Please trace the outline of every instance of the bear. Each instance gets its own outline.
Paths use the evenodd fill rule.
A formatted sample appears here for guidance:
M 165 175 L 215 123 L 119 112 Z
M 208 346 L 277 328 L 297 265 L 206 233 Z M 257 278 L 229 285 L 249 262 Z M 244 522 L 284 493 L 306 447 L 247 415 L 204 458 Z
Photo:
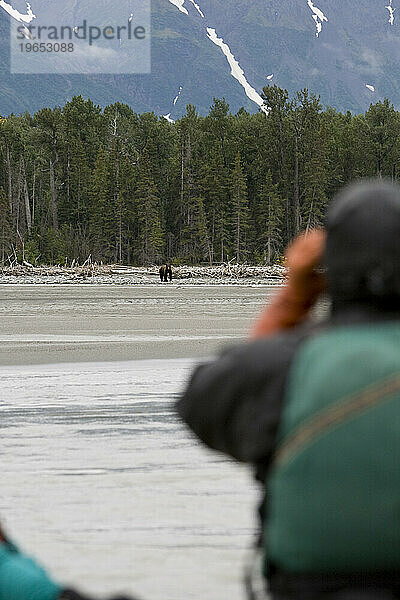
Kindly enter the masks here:
M 159 271 L 161 282 L 166 282 L 168 281 L 168 277 L 169 275 L 169 280 L 172 281 L 172 268 L 170 264 L 166 264 L 161 267 Z

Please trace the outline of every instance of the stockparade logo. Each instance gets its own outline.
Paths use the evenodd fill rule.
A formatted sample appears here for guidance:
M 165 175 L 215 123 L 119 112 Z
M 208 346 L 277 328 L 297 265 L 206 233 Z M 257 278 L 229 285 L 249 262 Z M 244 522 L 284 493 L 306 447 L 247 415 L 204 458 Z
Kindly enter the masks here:
M 56 1 L 42 14 L 35 15 L 35 21 L 28 24 L 11 22 L 11 73 L 43 73 L 116 74 L 150 73 L 151 61 L 150 0 L 132 0 L 118 5 L 118 10 L 112 2 L 101 4 L 101 14 L 96 0 L 85 1 L 81 11 L 82 19 L 78 21 L 73 13 L 76 12 L 76 1 L 71 3 L 71 22 L 65 22 L 65 2 Z M 57 7 L 63 17 L 63 22 L 57 21 Z

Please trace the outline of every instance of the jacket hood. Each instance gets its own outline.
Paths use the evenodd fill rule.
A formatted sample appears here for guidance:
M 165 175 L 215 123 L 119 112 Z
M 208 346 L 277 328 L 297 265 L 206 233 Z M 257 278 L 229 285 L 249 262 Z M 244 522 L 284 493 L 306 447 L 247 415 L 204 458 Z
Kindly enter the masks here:
M 369 180 L 352 184 L 341 191 L 335 198 L 328 212 L 327 223 L 327 237 L 325 257 L 329 290 L 332 298 L 333 307 L 349 305 L 354 302 L 378 306 L 383 309 L 398 308 L 400 300 L 400 186 L 381 180 Z

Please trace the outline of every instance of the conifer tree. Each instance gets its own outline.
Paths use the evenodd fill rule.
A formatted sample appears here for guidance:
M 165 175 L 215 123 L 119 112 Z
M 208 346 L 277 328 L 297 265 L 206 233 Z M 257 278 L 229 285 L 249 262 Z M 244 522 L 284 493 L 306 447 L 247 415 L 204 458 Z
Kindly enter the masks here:
M 157 187 L 150 173 L 149 167 L 148 158 L 144 155 L 139 170 L 135 196 L 136 212 L 136 223 L 135 258 L 139 264 L 152 264 L 160 261 L 163 253 L 164 245 L 164 232 L 161 221 L 160 200 Z
M 278 190 L 279 185 L 273 183 L 271 171 L 269 170 L 264 181 L 262 182 L 259 197 L 257 216 L 257 221 L 258 239 L 261 244 L 261 255 L 263 260 L 266 264 L 270 265 L 278 253 L 281 246 L 282 230 L 282 222 L 284 210 L 284 202 Z
M 208 227 L 210 262 L 219 261 L 224 262 L 224 254 L 227 249 L 228 232 L 231 220 L 230 216 L 229 195 L 228 185 L 229 181 L 224 164 L 221 147 L 218 144 L 217 147 L 210 151 L 209 159 L 202 166 L 200 174 L 200 183 L 199 187 L 201 195 L 204 199 L 204 208 L 206 215 Z
M 204 201 L 202 197 L 194 197 L 190 199 L 190 205 L 188 213 L 188 219 L 182 233 L 182 240 L 183 244 L 186 249 L 186 260 L 193 264 L 199 263 L 208 260 L 211 264 L 212 260 L 207 222 L 204 206 Z
M 233 248 L 237 262 L 245 260 L 247 254 L 246 243 L 246 234 L 249 227 L 249 211 L 247 197 L 247 190 L 246 179 L 241 162 L 240 152 L 236 157 L 234 169 L 231 174 L 231 201 L 232 205 L 233 237 L 234 243 Z
M 121 246 L 122 261 L 131 264 L 135 251 L 135 238 L 137 214 L 136 198 L 135 198 L 137 182 L 137 165 L 132 161 L 130 156 L 124 156 L 121 161 L 120 170 L 120 184 L 118 198 L 118 207 L 117 211 L 118 217 L 118 223 Z
M 109 174 L 107 158 L 104 150 L 100 146 L 92 176 L 90 196 L 90 229 L 93 247 L 93 258 L 96 260 L 115 261 L 116 237 L 116 228 L 115 224 L 116 218 L 115 209 L 112 195 L 109 189 Z
M 11 248 L 10 249 L 11 237 L 11 217 L 9 204 L 8 199 L 4 190 L 1 186 L 0 188 L 0 260 L 2 265 L 4 265 L 8 256 L 9 256 Z

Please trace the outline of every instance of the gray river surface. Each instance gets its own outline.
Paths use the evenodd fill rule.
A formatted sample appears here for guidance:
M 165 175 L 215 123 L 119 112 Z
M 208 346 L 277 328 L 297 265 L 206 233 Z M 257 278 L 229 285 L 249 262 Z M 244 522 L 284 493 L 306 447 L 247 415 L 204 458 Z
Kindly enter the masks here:
M 173 282 L 172 284 L 123 286 L 21 285 L 0 285 L 0 364 L 19 364 L 146 359 L 151 358 L 176 358 L 204 356 L 246 335 L 251 322 L 264 302 L 276 287 L 260 286 L 187 286 Z
M 244 597 L 241 583 L 243 562 L 256 530 L 255 507 L 259 495 L 248 469 L 202 447 L 181 424 L 174 412 L 174 403 L 198 358 L 212 354 L 219 348 L 236 342 L 245 336 L 250 323 L 273 288 L 259 287 L 171 286 L 0 286 L 0 387 L 2 478 L 0 501 L 0 518 L 16 542 L 46 565 L 57 580 L 97 595 L 120 592 L 135 594 L 145 600 L 237 600 Z

